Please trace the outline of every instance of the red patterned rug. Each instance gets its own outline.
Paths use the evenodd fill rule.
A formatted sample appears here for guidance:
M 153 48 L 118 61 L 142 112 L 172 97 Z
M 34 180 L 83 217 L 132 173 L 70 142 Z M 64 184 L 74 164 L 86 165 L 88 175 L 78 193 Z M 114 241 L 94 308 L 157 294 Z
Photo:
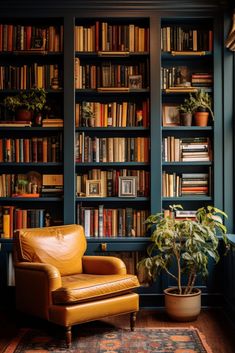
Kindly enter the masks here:
M 4 353 L 45 353 L 49 352 L 58 353 L 137 353 L 212 353 L 211 349 L 207 345 L 204 338 L 197 329 L 192 327 L 188 328 L 137 328 L 133 333 L 128 329 L 102 328 L 80 330 L 76 328 L 73 329 L 73 341 L 71 349 L 67 349 L 64 340 L 61 338 L 51 336 L 48 332 L 36 329 L 29 329 L 21 330 L 18 336 L 5 348 Z

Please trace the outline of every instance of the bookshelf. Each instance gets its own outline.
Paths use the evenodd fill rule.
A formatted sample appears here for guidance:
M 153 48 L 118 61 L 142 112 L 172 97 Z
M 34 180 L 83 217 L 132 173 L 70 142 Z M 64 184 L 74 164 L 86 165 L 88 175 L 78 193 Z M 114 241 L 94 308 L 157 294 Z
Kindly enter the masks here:
M 32 88 L 44 88 L 47 93 L 47 103 L 50 108 L 49 112 L 42 115 L 42 122 L 36 121 L 36 113 L 31 121 L 25 125 L 21 121 L 17 121 L 14 113 L 8 110 L 1 103 L 0 156 L 0 196 L 1 200 L 0 215 L 1 234 L 6 238 L 12 238 L 14 230 L 20 227 L 39 227 L 50 224 L 51 220 L 56 223 L 63 223 L 63 203 L 62 194 L 45 193 L 43 180 L 46 176 L 63 174 L 63 128 L 58 125 L 48 124 L 48 118 L 52 118 L 54 123 L 57 118 L 63 118 L 63 104 L 61 104 L 63 93 L 63 24 L 61 20 L 55 19 L 47 20 L 43 18 L 32 19 L 24 17 L 20 19 L 0 19 L 0 98 L 2 103 L 6 96 L 13 96 L 21 92 L 28 94 Z M 47 120 L 47 126 L 43 125 Z
M 57 195 L 35 198 L 1 197 L 1 206 L 13 206 L 19 208 L 51 210 L 51 218 L 66 224 L 70 223 L 83 222 L 87 232 L 88 248 L 87 253 L 92 254 L 115 252 L 140 252 L 145 250 L 148 239 L 140 225 L 147 214 L 158 212 L 168 208 L 171 203 L 180 203 L 189 211 L 208 203 L 223 208 L 222 190 L 223 186 L 223 174 L 221 162 L 223 156 L 222 135 L 222 87 L 220 36 L 219 31 L 215 24 L 219 17 L 213 13 L 203 14 L 187 11 L 183 15 L 170 11 L 142 11 L 137 13 L 130 11 L 125 15 L 122 11 L 109 10 L 105 16 L 96 11 L 69 11 L 65 15 L 58 9 L 54 17 L 49 11 L 48 18 L 43 14 L 37 18 L 37 24 L 63 26 L 63 36 L 71 40 L 65 40 L 62 51 L 56 52 L 31 53 L 0 52 L 0 65 L 9 65 L 9 62 L 29 65 L 38 61 L 43 65 L 58 65 L 61 69 L 61 86 L 58 90 L 47 86 L 48 98 L 54 102 L 52 107 L 59 108 L 57 116 L 64 117 L 64 127 L 1 127 L 0 138 L 18 139 L 51 138 L 58 135 L 62 136 L 63 154 L 62 158 L 55 161 L 5 162 L 0 165 L 1 174 L 26 174 L 32 170 L 41 174 L 63 175 L 64 183 L 64 192 L 62 197 Z M 179 105 L 189 93 L 184 91 L 168 92 L 161 84 L 161 74 L 163 68 L 183 67 L 188 76 L 195 72 L 217 72 L 212 84 L 205 89 L 213 98 L 213 107 L 216 121 L 205 127 L 173 125 L 162 126 L 163 106 Z M 195 28 L 213 32 L 213 48 L 199 47 L 196 53 L 185 47 L 182 53 L 178 48 L 172 48 L 173 53 L 161 50 L 161 27 Z M 180 141 L 185 138 L 196 139 L 209 139 L 211 156 L 207 161 L 163 160 L 162 143 L 170 137 Z M 191 173 L 210 174 L 210 193 L 194 195 L 179 195 L 167 196 L 162 193 L 163 173 L 182 175 Z M 142 305 L 150 307 L 154 307 L 162 303 L 160 295 L 163 288 L 168 286 L 163 276 L 153 287 L 142 288 Z M 132 185 L 136 176 L 141 180 L 134 197 L 119 196 L 119 177 L 131 177 Z M 98 225 L 97 234 L 97 217 L 106 210 L 105 218 L 111 219 L 111 228 L 107 226 L 103 237 Z M 129 232 L 130 227 L 118 229 L 119 220 L 124 219 L 130 222 L 131 216 L 136 226 L 133 232 Z M 90 121 L 82 117 L 85 102 L 91 109 L 94 118 Z M 1 239 L 2 253 L 10 251 L 12 242 L 7 239 Z M 18 92 L 18 88 L 7 88 L 0 90 L 1 97 Z M 13 24 L 32 24 L 31 18 L 14 18 Z M 86 191 L 95 179 L 95 192 Z M 201 286 L 204 292 L 209 294 L 210 284 Z M 137 42 L 135 33 L 139 33 L 141 39 Z M 137 228 L 137 215 L 142 219 Z M 11 23 L 4 18 L 1 23 Z M 155 302 L 156 293 L 160 299 Z
M 214 57 L 216 48 L 214 48 L 214 38 L 213 19 L 197 19 L 161 18 L 161 58 L 162 124 L 161 134 L 162 140 L 162 206 L 165 211 L 171 203 L 177 202 L 183 205 L 186 211 L 195 209 L 209 203 L 215 204 L 214 181 L 214 167 L 217 156 L 214 150 L 214 138 L 217 123 L 210 118 L 207 126 L 197 126 L 193 117 L 192 126 L 183 126 L 177 107 L 196 90 L 202 90 L 208 93 L 214 103 Z
M 146 234 L 143 223 L 149 211 L 150 187 L 150 155 L 149 122 L 150 118 L 149 79 L 149 24 L 148 19 L 132 19 L 132 21 L 114 18 L 107 21 L 102 19 L 91 19 L 84 22 L 80 19 L 76 19 L 75 32 L 75 125 L 76 131 L 75 140 L 76 182 L 76 200 L 77 222 L 83 224 L 87 238 L 109 238 L 142 237 Z M 89 187 L 100 184 L 100 190 L 94 198 L 89 192 Z M 134 191 L 125 193 L 123 189 L 129 185 Z M 86 115 L 87 109 L 91 111 L 92 123 Z

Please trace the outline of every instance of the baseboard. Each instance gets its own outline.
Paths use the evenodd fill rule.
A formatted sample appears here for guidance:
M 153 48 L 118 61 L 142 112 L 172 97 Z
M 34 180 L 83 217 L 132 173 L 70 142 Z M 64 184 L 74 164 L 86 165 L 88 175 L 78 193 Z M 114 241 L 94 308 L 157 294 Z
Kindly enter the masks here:
M 145 309 L 154 309 L 163 308 L 164 306 L 164 294 L 157 294 L 148 293 L 144 294 L 140 294 L 140 308 Z M 205 293 L 203 293 L 201 299 L 202 303 L 202 307 L 206 308 L 209 307 L 222 307 L 223 305 L 224 299 L 220 293 L 211 294 Z

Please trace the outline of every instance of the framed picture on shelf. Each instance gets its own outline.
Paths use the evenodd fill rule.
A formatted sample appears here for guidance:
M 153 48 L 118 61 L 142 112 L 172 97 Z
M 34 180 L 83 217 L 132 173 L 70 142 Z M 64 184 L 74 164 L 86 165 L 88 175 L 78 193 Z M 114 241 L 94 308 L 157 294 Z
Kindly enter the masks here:
M 142 75 L 130 75 L 128 79 L 128 85 L 130 89 L 141 89 L 142 87 Z
M 101 197 L 102 195 L 101 184 L 101 180 L 86 180 L 86 197 Z
M 162 118 L 163 126 L 176 126 L 180 125 L 180 114 L 176 104 L 163 104 L 162 107 Z
M 40 50 L 38 51 L 43 50 L 41 51 L 45 50 L 45 45 L 46 43 L 45 38 L 44 38 L 41 36 L 34 36 L 33 38 L 32 36 L 31 45 L 31 49 L 29 50 Z
M 119 177 L 119 189 L 118 196 L 121 197 L 137 197 L 137 177 L 133 176 L 123 176 Z

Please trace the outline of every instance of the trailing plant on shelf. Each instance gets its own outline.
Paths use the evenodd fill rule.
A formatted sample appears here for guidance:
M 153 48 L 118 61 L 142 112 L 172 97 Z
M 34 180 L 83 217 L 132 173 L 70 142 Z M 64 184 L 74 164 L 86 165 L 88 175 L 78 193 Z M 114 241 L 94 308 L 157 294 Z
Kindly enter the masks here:
M 193 112 L 204 110 L 207 110 L 210 114 L 213 120 L 214 120 L 214 114 L 212 108 L 212 100 L 210 95 L 202 89 L 201 89 L 194 93 L 195 94 L 190 93 L 190 100 L 193 108 Z
M 157 278 L 161 271 L 163 271 L 176 282 L 176 288 L 169 288 L 176 295 L 180 295 L 187 296 L 196 293 L 195 283 L 197 276 L 207 277 L 208 273 L 209 258 L 211 258 L 217 263 L 220 257 L 218 250 L 219 239 L 217 235 L 218 231 L 221 235 L 226 245 L 227 243 L 225 236 L 226 230 L 222 217 L 227 217 L 226 213 L 217 208 L 210 206 L 199 208 L 196 212 L 195 219 L 185 219 L 181 220 L 175 219 L 174 215 L 176 211 L 184 208 L 180 205 L 173 205 L 169 207 L 172 209 L 171 216 L 164 217 L 163 213 L 154 214 L 149 216 L 145 222 L 151 234 L 150 240 L 151 244 L 147 247 L 147 256 L 140 261 L 137 266 L 139 271 L 145 275 L 145 282 L 152 282 Z

